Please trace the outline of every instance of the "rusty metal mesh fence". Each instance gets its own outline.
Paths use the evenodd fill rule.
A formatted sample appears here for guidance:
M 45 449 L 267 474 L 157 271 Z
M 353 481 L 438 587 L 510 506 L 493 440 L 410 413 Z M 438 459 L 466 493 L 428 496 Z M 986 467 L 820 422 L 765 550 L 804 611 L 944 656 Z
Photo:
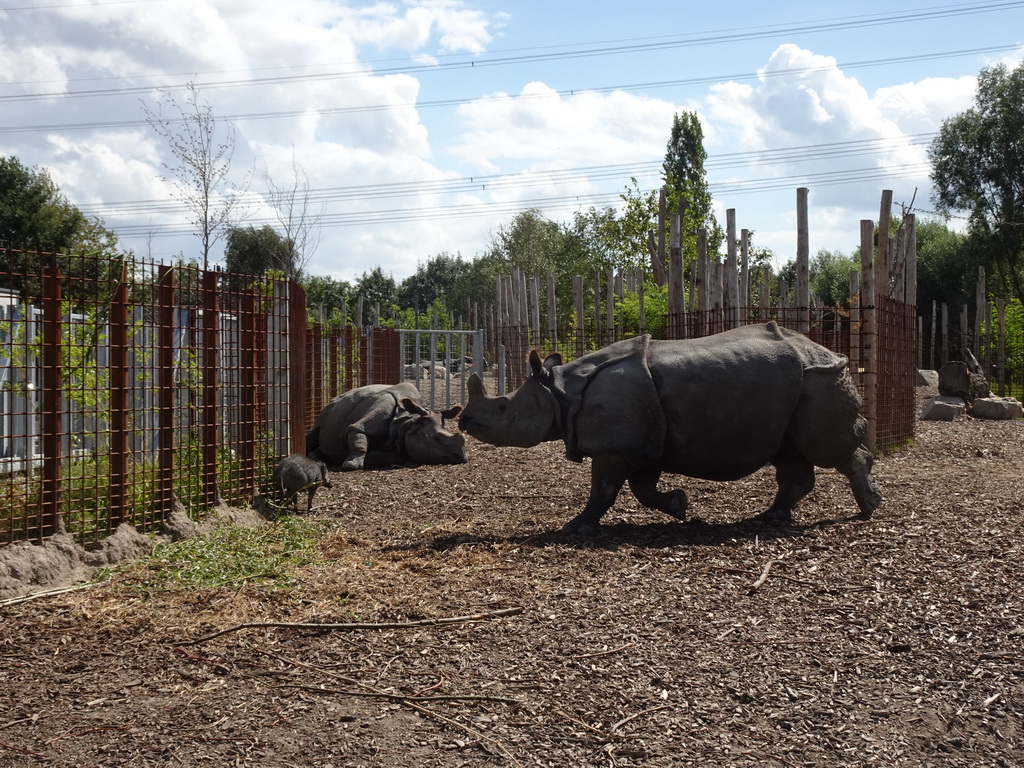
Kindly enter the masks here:
M 0 250 L 0 504 L 0 543 L 40 539 L 65 529 L 83 543 L 95 541 L 128 522 L 145 531 L 157 529 L 175 503 L 196 514 L 219 502 L 242 503 L 267 483 L 278 457 L 303 449 L 304 436 L 324 403 L 344 388 L 372 381 L 397 381 L 397 332 L 380 329 L 325 330 L 308 324 L 304 293 L 299 286 L 279 280 L 139 262 Z
M 272 283 L 199 269 L 8 251 L 0 282 L 3 299 L 0 350 L 0 542 L 46 537 L 64 528 L 84 543 L 106 535 L 124 521 L 147 531 L 158 526 L 175 501 L 189 510 L 246 497 L 265 474 L 280 436 L 272 431 L 276 416 L 287 404 L 287 390 L 281 385 L 288 365 L 284 340 L 287 300 Z

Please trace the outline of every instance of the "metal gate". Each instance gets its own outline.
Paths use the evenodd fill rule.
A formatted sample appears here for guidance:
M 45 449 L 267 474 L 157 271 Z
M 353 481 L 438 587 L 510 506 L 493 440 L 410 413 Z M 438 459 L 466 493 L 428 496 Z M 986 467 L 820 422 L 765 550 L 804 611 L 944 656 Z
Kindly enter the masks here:
M 483 330 L 465 331 L 436 329 L 438 330 L 399 330 L 400 343 L 401 381 L 413 381 L 418 388 L 425 404 L 435 409 L 444 409 L 466 401 L 468 377 L 475 371 L 483 377 L 491 367 L 484 356 L 484 334 Z

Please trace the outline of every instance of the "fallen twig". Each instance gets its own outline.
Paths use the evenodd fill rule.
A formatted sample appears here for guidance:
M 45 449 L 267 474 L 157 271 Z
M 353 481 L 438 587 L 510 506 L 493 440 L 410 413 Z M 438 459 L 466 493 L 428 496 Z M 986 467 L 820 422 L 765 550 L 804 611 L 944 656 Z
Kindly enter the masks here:
M 998 701 L 1002 696 L 1002 692 L 998 692 L 986 698 L 983 702 L 983 707 L 988 707 Z
M 733 646 L 738 645 L 779 645 L 802 644 L 820 644 L 829 642 L 825 640 L 811 639 L 795 639 L 793 640 L 765 640 L 759 641 L 755 640 L 749 641 L 736 641 L 727 643 L 723 643 L 723 645 Z
M 520 763 L 502 743 L 472 728 L 412 702 L 406 701 L 403 703 L 423 715 L 433 718 L 451 726 L 459 729 L 482 741 L 492 744 L 500 753 L 514 764 L 522 768 L 522 763 Z
M 0 601 L 0 607 L 5 607 L 47 597 L 90 588 L 97 586 L 103 582 L 92 582 L 84 584 L 36 592 L 16 597 L 10 598 Z
M 252 628 L 286 628 L 304 630 L 350 631 L 400 629 L 448 625 L 481 621 L 520 614 L 525 610 L 521 607 L 514 607 L 483 613 L 463 616 L 392 623 L 313 623 L 267 622 L 246 623 L 233 626 L 193 640 L 172 643 L 176 646 L 196 645 L 226 634 Z
M 46 760 L 52 759 L 51 756 L 41 753 L 39 753 L 24 749 L 8 744 L 0 742 L 0 749 L 6 749 L 21 754 Z
M 768 577 L 771 569 L 773 565 L 782 563 L 784 561 L 777 559 L 769 561 L 764 567 L 761 574 L 755 582 L 750 586 L 748 591 L 752 593 L 756 591 L 764 584 Z
M 415 700 L 409 697 L 399 697 L 397 703 L 408 707 L 425 716 L 430 717 L 461 730 L 477 739 L 490 743 L 505 757 L 517 766 L 523 766 L 502 743 L 470 727 L 432 711 L 422 706 Z M 372 694 L 383 694 L 387 693 L 373 686 L 313 665 L 308 664 L 275 654 L 264 652 L 268 656 L 292 665 L 318 672 L 332 678 L 344 681 L 365 689 Z M 325 691 L 325 689 L 317 689 L 312 690 Z M 520 702 L 511 701 L 516 704 Z M 432 699 L 437 700 L 438 696 Z
M 601 657 L 618 653 L 634 646 L 636 644 L 631 642 L 616 648 L 604 651 L 580 655 L 572 656 L 573 659 L 580 660 Z
M 708 566 L 706 570 L 723 572 L 746 576 L 752 575 L 750 571 L 743 569 L 721 566 Z M 817 587 L 818 583 L 798 579 L 781 574 L 775 574 L 774 578 L 780 579 L 803 586 Z
M 629 722 L 644 715 L 671 708 L 674 705 L 666 704 L 640 711 L 617 722 L 611 726 L 611 730 L 613 733 Z
M 576 718 L 561 710 L 556 708 L 553 711 L 570 721 L 596 734 L 606 741 L 610 742 L 616 740 L 618 737 L 607 733 L 586 723 L 580 719 Z
M 108 725 L 95 727 L 77 731 L 67 731 L 49 739 L 44 743 L 48 746 L 61 739 L 72 737 L 79 737 L 90 733 L 106 731 L 130 731 L 137 721 L 134 720 L 126 725 Z
M 378 690 L 359 691 L 325 688 L 315 686 L 294 684 L 285 684 L 276 687 L 281 688 L 293 688 L 312 692 L 370 698 L 381 698 L 402 703 L 407 703 L 449 701 L 486 701 L 518 705 L 519 701 L 514 699 L 481 695 L 454 695 L 424 696 L 395 694 Z
M 32 722 L 36 721 L 41 718 L 37 716 L 30 716 L 32 717 L 27 717 L 1 724 L 0 725 L 0 730 L 1 730 L 23 723 L 28 722 Z

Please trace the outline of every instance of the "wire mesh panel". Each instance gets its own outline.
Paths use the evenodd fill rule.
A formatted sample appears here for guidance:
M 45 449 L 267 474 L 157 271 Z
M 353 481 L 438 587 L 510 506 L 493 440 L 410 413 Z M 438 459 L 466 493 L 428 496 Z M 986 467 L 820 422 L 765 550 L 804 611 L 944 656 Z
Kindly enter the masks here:
M 878 309 L 879 334 L 878 347 L 877 414 L 876 450 L 884 453 L 900 447 L 913 438 L 916 413 L 916 375 L 917 371 L 916 324 L 916 307 L 885 297 L 880 297 Z
M 169 266 L 117 260 L 7 251 L 0 272 L 0 543 L 42 538 L 64 529 L 84 543 L 103 537 L 125 521 L 145 531 L 156 529 L 176 502 L 189 511 L 204 510 L 221 500 L 234 504 L 247 499 L 268 479 L 275 460 L 290 448 L 287 413 L 290 365 L 305 358 L 288 347 L 289 294 L 276 281 L 200 270 L 188 265 Z M 305 322 L 305 305 L 295 308 Z

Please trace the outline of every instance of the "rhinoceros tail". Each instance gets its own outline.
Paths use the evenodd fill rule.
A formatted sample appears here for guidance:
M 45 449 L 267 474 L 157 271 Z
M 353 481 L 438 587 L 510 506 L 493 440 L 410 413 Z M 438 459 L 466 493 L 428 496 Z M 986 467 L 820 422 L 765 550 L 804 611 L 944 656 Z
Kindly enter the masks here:
M 809 364 L 805 366 L 805 373 L 825 373 L 838 374 L 848 367 L 849 361 L 846 355 L 836 354 L 834 362 Z

